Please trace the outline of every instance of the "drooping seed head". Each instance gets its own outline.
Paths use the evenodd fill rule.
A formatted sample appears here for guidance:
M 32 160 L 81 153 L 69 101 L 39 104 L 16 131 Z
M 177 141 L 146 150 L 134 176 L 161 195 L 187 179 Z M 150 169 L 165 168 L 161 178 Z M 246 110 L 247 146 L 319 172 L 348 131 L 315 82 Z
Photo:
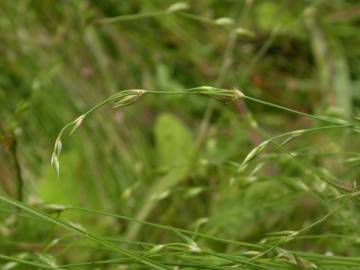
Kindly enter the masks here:
M 61 139 L 62 138 L 58 137 L 55 142 L 54 149 L 51 158 L 51 165 L 54 166 L 58 176 L 59 176 L 60 168 L 60 163 L 59 159 L 62 149 L 62 144 Z
M 55 151 L 56 155 L 60 155 L 60 154 L 62 150 L 62 142 L 60 138 L 61 137 L 58 137 L 55 142 L 54 151 L 55 149 L 54 153 Z
M 70 133 L 70 135 L 74 133 L 76 129 L 80 127 L 80 126 L 84 120 L 85 119 L 85 115 L 82 115 L 80 116 L 76 119 L 75 119 L 73 123 L 74 123 L 74 126 Z

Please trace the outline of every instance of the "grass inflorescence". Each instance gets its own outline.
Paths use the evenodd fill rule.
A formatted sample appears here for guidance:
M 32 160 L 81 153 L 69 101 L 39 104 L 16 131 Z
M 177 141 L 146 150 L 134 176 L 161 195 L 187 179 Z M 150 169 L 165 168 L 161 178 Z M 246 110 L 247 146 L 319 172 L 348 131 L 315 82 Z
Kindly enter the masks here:
M 46 1 L 33 3 L 5 0 L 0 5 L 1 52 L 0 69 L 0 270 L 39 269 L 217 269 L 276 270 L 281 269 L 360 270 L 359 229 L 359 111 L 360 97 L 357 92 L 359 78 L 357 38 L 360 34 L 355 3 L 338 1 L 319 3 L 284 1 L 169 1 L 67 1 L 54 7 Z M 53 169 L 48 163 L 50 152 Z M 49 138 L 55 138 L 55 144 L 49 143 Z

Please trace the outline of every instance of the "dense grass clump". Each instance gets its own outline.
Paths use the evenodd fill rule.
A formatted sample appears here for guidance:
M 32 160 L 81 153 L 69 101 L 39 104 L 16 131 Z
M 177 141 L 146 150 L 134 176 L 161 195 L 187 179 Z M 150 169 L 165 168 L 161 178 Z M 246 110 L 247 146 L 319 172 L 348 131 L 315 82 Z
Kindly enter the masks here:
M 185 2 L 136 0 L 132 1 L 19 1 L 4 0 L 0 4 L 0 135 L 0 269 L 311 269 L 334 270 L 360 269 L 359 204 L 360 147 L 359 86 L 359 4 L 355 1 L 189 1 Z

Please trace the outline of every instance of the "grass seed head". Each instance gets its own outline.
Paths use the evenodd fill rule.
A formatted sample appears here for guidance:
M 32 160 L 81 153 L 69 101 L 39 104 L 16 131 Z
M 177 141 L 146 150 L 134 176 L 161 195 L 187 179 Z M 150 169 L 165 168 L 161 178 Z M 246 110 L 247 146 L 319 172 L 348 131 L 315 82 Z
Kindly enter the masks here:
M 247 29 L 239 27 L 240 28 L 236 28 L 235 33 L 240 36 L 254 37 L 255 35 L 254 33 Z
M 58 137 L 55 142 L 54 151 L 56 154 L 56 155 L 60 155 L 60 154 L 62 150 L 62 142 L 60 138 L 61 137 Z
M 66 222 L 75 230 L 80 231 L 86 233 L 86 230 L 81 224 L 70 221 Z
M 148 251 L 148 254 L 151 254 L 156 253 L 162 250 L 165 246 L 166 245 L 161 244 L 159 245 L 157 245 L 152 248 Z
M 188 245 L 187 245 L 190 251 L 196 253 L 200 253 L 202 250 L 201 249 L 195 241 L 190 241 Z
M 241 99 L 246 96 L 239 90 L 237 89 L 233 89 L 235 90 L 231 90 L 233 91 L 234 99 Z
M 183 11 L 189 9 L 189 5 L 185 2 L 178 2 L 173 4 L 168 7 L 167 12 L 171 13 L 176 12 Z
M 121 92 L 119 96 L 116 97 L 115 103 L 113 107 L 116 108 L 122 107 L 133 104 L 133 103 L 137 102 L 137 101 L 142 95 L 146 93 L 146 91 L 141 89 L 132 89 L 130 90 Z
M 234 20 L 232 18 L 224 17 L 219 17 L 221 18 L 217 18 L 215 21 L 215 24 L 222 26 L 230 25 L 234 24 Z
M 62 145 L 61 138 L 62 137 L 58 136 L 55 142 L 54 148 L 51 159 L 51 165 L 55 167 L 58 176 L 59 176 L 60 170 L 60 161 L 59 163 L 60 156 L 62 149 Z
M 77 119 L 75 119 L 73 123 L 74 125 L 73 129 L 71 130 L 70 135 L 74 133 L 76 129 L 80 127 L 80 126 L 84 120 L 86 116 L 84 115 L 79 116 Z
M 57 214 L 69 209 L 71 208 L 68 206 L 57 204 L 47 204 L 42 206 L 42 210 L 49 214 Z

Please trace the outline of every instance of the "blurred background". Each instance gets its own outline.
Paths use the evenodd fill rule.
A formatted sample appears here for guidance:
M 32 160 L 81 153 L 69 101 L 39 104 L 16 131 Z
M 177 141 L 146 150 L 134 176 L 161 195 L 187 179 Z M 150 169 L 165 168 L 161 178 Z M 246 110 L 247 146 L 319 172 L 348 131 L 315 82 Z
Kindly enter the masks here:
M 347 129 L 315 132 L 297 139 L 285 146 L 285 151 L 271 147 L 255 159 L 244 173 L 236 173 L 239 165 L 251 149 L 266 139 L 288 131 L 322 126 L 319 122 L 248 101 L 225 104 L 203 96 L 173 95 L 146 95 L 134 105 L 116 110 L 106 106 L 86 120 L 72 136 L 64 136 L 59 178 L 50 164 L 54 141 L 62 127 L 110 95 L 125 89 L 145 89 L 173 92 L 207 84 L 228 89 L 238 88 L 247 95 L 308 113 L 349 119 L 360 114 L 360 2 L 355 0 L 275 1 L 188 0 L 188 9 L 169 12 L 169 7 L 183 7 L 170 0 L 94 1 L 52 1 L 2 0 L 0 4 L 0 189 L 2 193 L 32 205 L 52 204 L 78 206 L 110 212 L 235 240 L 258 243 L 269 232 L 301 229 L 327 214 L 337 202 L 329 199 L 339 195 L 339 191 L 323 182 L 320 178 L 336 179 L 349 188 L 359 178 L 360 144 L 357 134 Z M 353 256 L 360 255 L 358 204 L 337 212 L 324 222 L 308 231 L 309 238 L 297 239 L 288 244 L 288 249 Z M 14 225 L 14 210 L 3 202 L 0 211 L 0 253 L 7 254 L 39 251 L 54 238 L 66 234 L 51 225 L 25 215 Z M 175 241 L 177 236 L 169 232 L 108 217 L 98 217 L 87 213 L 74 211 L 61 213 L 61 217 L 80 223 L 93 232 L 113 238 L 161 243 Z M 50 250 L 63 262 L 76 262 L 110 256 L 106 251 L 95 251 L 87 244 L 70 237 L 64 243 L 65 249 L 60 245 Z M 131 14 L 148 14 L 107 24 L 100 19 Z M 228 245 L 199 240 L 202 244 L 225 252 L 232 249 Z M 290 158 L 287 152 L 291 152 L 296 159 Z M 19 192 L 19 180 L 24 185 Z

